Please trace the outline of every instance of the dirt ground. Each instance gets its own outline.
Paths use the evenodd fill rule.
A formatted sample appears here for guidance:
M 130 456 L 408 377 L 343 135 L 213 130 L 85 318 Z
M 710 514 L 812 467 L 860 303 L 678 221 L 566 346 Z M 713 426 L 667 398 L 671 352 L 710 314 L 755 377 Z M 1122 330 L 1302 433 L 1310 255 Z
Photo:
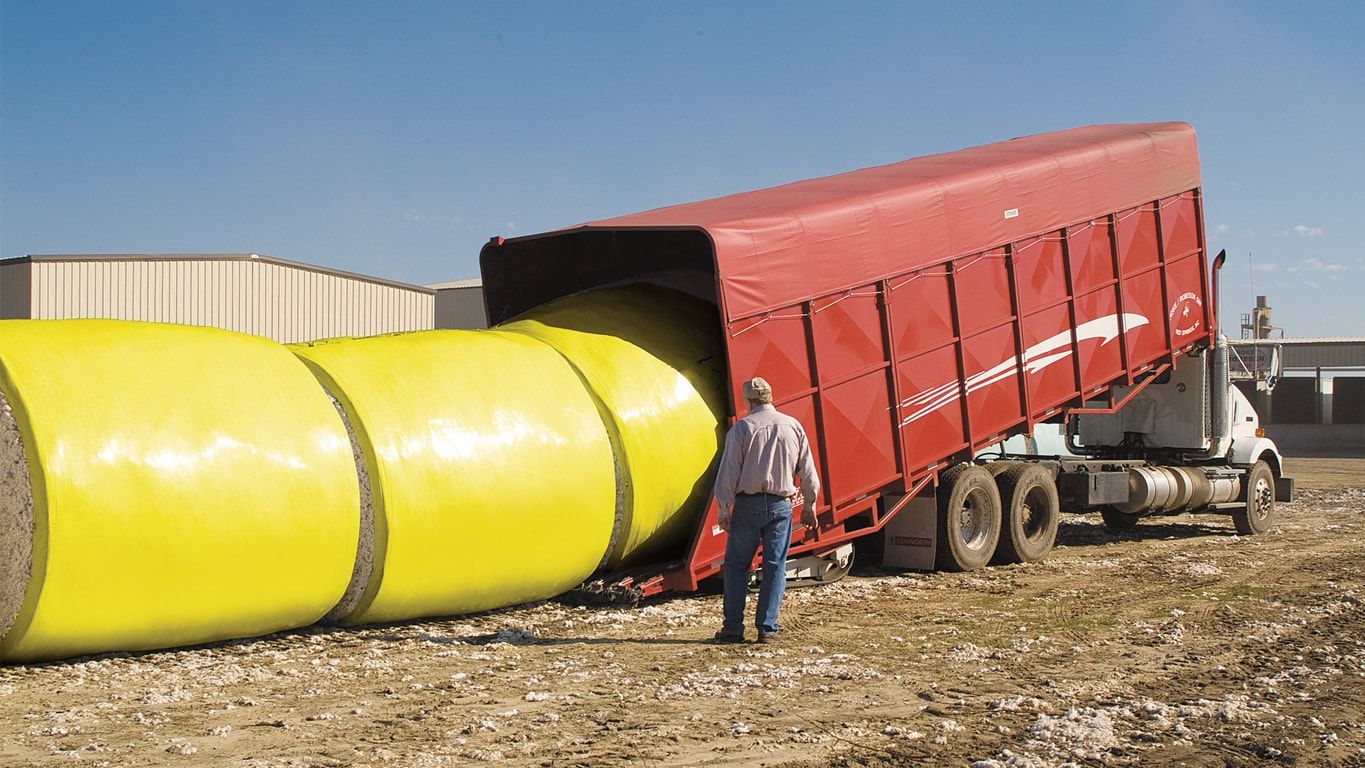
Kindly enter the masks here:
M 1365 459 L 1301 459 L 1288 462 L 1301 494 L 1268 536 L 1238 538 L 1226 516 L 1181 516 L 1144 523 L 1134 532 L 1111 534 L 1092 516 L 1065 516 L 1057 549 L 1044 563 L 963 574 L 890 573 L 864 564 L 840 584 L 790 591 L 783 609 L 783 637 L 777 645 L 712 646 L 703 642 L 717 627 L 721 599 L 714 593 L 663 598 L 632 609 L 574 607 L 555 601 L 478 616 L 357 630 L 319 629 L 188 650 L 102 657 L 0 670 L 0 765 L 442 766 L 489 762 L 517 765 L 932 765 L 936 766 L 1285 765 L 1362 766 L 1365 757 Z

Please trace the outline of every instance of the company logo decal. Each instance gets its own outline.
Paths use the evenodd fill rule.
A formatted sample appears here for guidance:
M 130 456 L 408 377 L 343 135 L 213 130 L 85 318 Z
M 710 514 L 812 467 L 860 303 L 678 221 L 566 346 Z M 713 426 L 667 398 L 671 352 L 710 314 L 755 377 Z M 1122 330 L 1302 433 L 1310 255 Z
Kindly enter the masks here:
M 1176 298 L 1169 311 L 1170 326 L 1175 337 L 1180 338 L 1190 335 L 1199 329 L 1202 324 L 1203 313 L 1202 300 L 1198 295 L 1192 292 L 1185 292 Z
M 902 427 L 927 415 L 959 399 L 961 392 L 958 382 L 954 380 L 921 392 L 898 403 L 901 410 L 914 409 L 900 421 Z M 1025 374 L 1034 374 L 1072 355 L 1071 332 L 1067 329 L 1024 350 L 1023 367 Z M 1077 344 L 1090 339 L 1098 339 L 1101 347 L 1117 337 L 1120 331 L 1120 315 L 1112 314 L 1085 322 L 1075 328 Z M 1012 356 L 989 369 L 969 377 L 966 382 L 966 391 L 970 393 L 1014 375 L 1019 367 L 1019 356 Z M 1125 312 L 1122 316 L 1123 330 L 1129 330 L 1149 324 L 1148 318 L 1139 314 Z

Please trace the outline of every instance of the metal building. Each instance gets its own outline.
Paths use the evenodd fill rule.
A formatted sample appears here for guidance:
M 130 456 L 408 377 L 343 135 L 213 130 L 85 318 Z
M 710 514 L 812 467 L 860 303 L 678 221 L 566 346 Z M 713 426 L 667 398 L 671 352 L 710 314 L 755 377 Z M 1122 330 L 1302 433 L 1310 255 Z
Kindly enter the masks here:
M 439 329 L 481 329 L 487 327 L 487 315 L 485 306 L 481 279 L 475 278 L 427 285 L 435 291 L 435 327 Z
M 1283 339 L 1244 339 L 1230 342 L 1236 358 L 1247 371 L 1238 385 L 1255 406 L 1268 435 L 1288 454 L 1356 455 L 1365 450 L 1365 376 L 1358 375 L 1365 367 L 1365 337 Z M 1281 373 L 1272 393 L 1268 392 L 1266 376 Z
M 1284 368 L 1308 370 L 1323 369 L 1365 368 L 1365 337 L 1330 337 L 1326 338 L 1298 338 L 1276 339 L 1269 342 L 1280 346 Z
M 433 329 L 436 291 L 428 288 L 253 254 L 34 255 L 0 261 L 0 318 L 112 318 L 211 326 L 258 335 L 286 343 L 340 336 L 363 336 L 400 331 Z

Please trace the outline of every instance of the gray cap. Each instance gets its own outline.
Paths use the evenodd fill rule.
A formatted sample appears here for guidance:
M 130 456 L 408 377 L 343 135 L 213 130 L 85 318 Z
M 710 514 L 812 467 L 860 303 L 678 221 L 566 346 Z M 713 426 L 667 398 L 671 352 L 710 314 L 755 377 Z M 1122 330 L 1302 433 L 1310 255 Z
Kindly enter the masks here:
M 755 377 L 743 383 L 742 389 L 743 395 L 747 400 L 758 400 L 766 398 L 771 398 L 772 392 L 771 387 L 767 381 L 760 377 Z

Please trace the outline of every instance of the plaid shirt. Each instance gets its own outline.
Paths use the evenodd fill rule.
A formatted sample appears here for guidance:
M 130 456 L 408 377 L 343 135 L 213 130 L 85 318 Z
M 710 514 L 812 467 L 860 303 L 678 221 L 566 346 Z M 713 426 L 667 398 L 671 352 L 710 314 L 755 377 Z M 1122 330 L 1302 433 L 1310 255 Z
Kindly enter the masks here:
M 736 493 L 768 493 L 790 498 L 798 492 L 793 476 L 800 476 L 802 494 L 807 502 L 814 504 L 820 489 L 820 481 L 814 465 L 806 433 L 798 420 L 777 411 L 773 405 L 765 404 L 751 410 L 748 415 L 738 421 L 727 435 L 714 486 L 714 496 L 721 511 L 727 511 L 733 507 Z

